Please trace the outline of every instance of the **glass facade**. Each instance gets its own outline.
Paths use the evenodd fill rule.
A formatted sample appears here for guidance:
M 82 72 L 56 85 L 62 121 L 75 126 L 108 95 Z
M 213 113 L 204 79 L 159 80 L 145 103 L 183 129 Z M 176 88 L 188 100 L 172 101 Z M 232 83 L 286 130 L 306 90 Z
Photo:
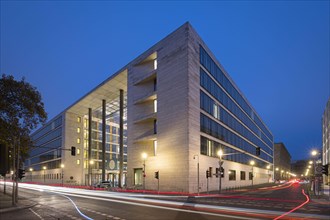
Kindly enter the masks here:
M 257 146 L 261 148 L 260 156 L 261 160 L 256 161 L 256 166 L 264 167 L 268 164 L 273 162 L 273 136 L 260 119 L 256 113 L 245 100 L 232 83 L 207 53 L 201 46 L 200 48 L 200 83 L 201 87 L 200 96 L 200 107 L 202 111 L 200 117 L 201 132 L 202 132 L 225 142 L 253 155 L 255 155 Z M 216 153 L 218 149 L 223 148 L 225 153 L 238 153 L 231 156 L 224 156 L 224 159 L 230 160 L 241 163 L 246 164 L 251 160 L 256 160 L 256 158 L 243 153 L 239 152 L 228 146 L 222 146 L 217 142 L 208 139 L 202 135 L 201 140 L 201 154 L 216 157 Z
M 62 144 L 62 116 L 59 116 L 50 123 L 39 130 L 31 137 L 33 141 L 35 147 L 31 150 L 30 154 L 30 158 L 25 162 L 25 166 L 29 168 L 33 168 L 33 170 L 42 170 L 42 167 L 45 166 L 50 169 L 60 168 L 62 152 L 61 148 Z
M 119 149 L 120 140 L 119 136 L 120 132 L 119 123 L 119 97 L 115 99 L 106 103 L 106 129 L 105 162 L 105 169 L 107 174 L 111 173 L 115 174 L 119 173 L 120 154 Z M 101 171 L 102 167 L 102 107 L 93 110 L 92 117 L 92 133 L 91 135 L 92 139 L 91 158 L 94 162 L 92 169 Z M 124 149 L 124 155 L 123 170 L 126 171 L 127 169 L 127 109 L 126 105 L 127 101 L 127 97 L 124 93 L 124 129 L 123 133 Z M 84 138 L 84 146 L 86 154 L 85 159 L 85 165 L 88 159 L 87 155 L 88 145 L 88 128 L 87 123 L 84 127 Z M 118 177 L 111 176 L 112 181 L 116 182 Z M 88 119 L 87 114 L 84 119 Z M 100 174 L 97 179 L 101 178 Z M 83 166 L 86 168 L 88 166 Z

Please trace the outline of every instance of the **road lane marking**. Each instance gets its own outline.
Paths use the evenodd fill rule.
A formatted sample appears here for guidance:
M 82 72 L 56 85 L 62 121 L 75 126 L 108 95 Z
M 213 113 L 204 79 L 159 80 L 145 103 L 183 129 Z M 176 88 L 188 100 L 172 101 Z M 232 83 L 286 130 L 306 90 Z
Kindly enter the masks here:
M 54 192 L 52 193 L 58 194 L 70 200 L 78 212 L 81 216 L 88 220 L 93 220 L 93 219 L 89 217 L 82 213 L 73 201 L 72 199 L 67 196 L 63 195 L 59 193 Z
M 55 191 L 60 194 L 64 194 L 77 197 L 87 198 L 107 201 L 119 203 L 123 203 L 140 206 L 147 206 L 140 204 L 144 202 L 149 203 L 150 207 L 164 209 L 168 208 L 165 206 L 170 206 L 170 202 L 158 201 L 151 199 L 141 199 L 137 198 L 133 199 L 125 193 L 112 193 L 104 192 L 100 193 L 86 190 L 76 189 L 63 189 L 55 187 L 37 186 L 31 186 L 22 184 L 23 188 L 27 188 L 32 189 L 37 188 L 36 190 L 40 189 L 40 187 L 51 191 L 51 192 Z M 219 206 L 215 207 L 207 206 L 206 209 L 216 210 L 221 211 L 228 210 L 239 213 L 255 213 L 264 214 L 265 212 L 269 215 L 276 216 L 280 215 L 284 212 L 266 210 L 248 209 L 236 208 Z M 323 219 L 326 217 L 323 215 L 314 215 L 316 214 L 311 215 L 300 213 L 293 213 L 293 216 L 313 217 L 316 218 Z M 173 203 L 177 207 L 182 207 L 182 203 L 177 202 Z M 196 204 L 195 207 L 196 209 L 204 206 L 200 204 Z M 175 211 L 180 211 L 184 212 L 187 211 L 179 208 Z M 205 215 L 210 215 L 210 213 L 206 211 Z M 228 217 L 234 217 L 231 215 L 225 215 Z
M 29 209 L 30 211 L 42 220 L 44 220 L 40 215 L 30 208 Z
M 306 201 L 298 206 L 283 214 L 275 218 L 274 220 L 277 220 L 291 213 L 300 208 L 306 204 L 310 201 L 309 197 L 305 194 L 304 189 L 302 189 L 302 194 L 306 197 Z

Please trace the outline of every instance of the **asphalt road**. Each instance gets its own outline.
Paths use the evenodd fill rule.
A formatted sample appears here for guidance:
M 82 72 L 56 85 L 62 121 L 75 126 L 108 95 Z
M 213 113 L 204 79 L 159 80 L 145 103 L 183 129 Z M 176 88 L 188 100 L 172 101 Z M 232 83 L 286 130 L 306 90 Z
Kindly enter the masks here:
M 152 219 L 167 220 L 171 219 L 176 220 L 187 219 L 191 220 L 196 219 L 200 220 L 213 219 L 273 219 L 293 209 L 306 201 L 306 196 L 303 195 L 301 185 L 297 184 L 274 188 L 269 188 L 249 190 L 244 190 L 217 195 L 187 196 L 168 196 L 148 195 L 121 193 L 71 189 L 58 187 L 51 187 L 22 184 L 19 190 L 20 200 L 28 200 L 34 202 L 33 206 L 26 209 L 0 214 L 0 220 L 8 219 L 10 220 L 19 219 L 89 219 L 146 220 Z M 293 217 L 301 217 L 307 219 L 315 218 L 318 219 L 329 219 L 330 208 L 329 205 L 316 205 L 312 203 L 308 203 L 294 212 L 304 213 Z M 280 218 L 285 220 L 288 216 Z
M 180 209 L 180 207 L 164 207 L 127 201 L 114 199 L 114 201 L 109 201 L 103 197 L 88 198 L 73 196 L 64 196 L 58 193 L 43 191 L 38 191 L 27 189 L 20 189 L 19 192 L 21 199 L 28 199 L 35 202 L 35 205 L 30 208 L 1 214 L 1 220 L 7 219 L 14 220 L 29 219 L 27 220 L 42 219 L 102 219 L 131 220 L 150 220 L 148 219 L 166 220 L 170 219 L 177 220 L 185 219 L 189 220 L 196 219 L 204 220 L 227 219 L 238 219 L 237 217 L 228 215 L 195 211 L 191 210 Z M 239 219 L 245 219 L 240 216 Z M 245 218 L 249 219 L 253 218 Z

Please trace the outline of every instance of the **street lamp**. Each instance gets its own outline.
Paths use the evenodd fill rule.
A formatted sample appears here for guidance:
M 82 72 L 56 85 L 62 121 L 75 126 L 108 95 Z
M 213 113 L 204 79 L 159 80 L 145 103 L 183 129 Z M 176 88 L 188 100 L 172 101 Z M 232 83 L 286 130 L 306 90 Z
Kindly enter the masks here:
M 94 160 L 90 160 L 89 162 L 90 166 L 91 174 L 90 172 L 91 178 L 91 182 L 90 183 L 92 187 L 93 184 L 93 169 L 92 168 L 94 167 L 92 167 L 94 164 Z
M 29 168 L 29 170 L 31 173 L 31 183 L 32 181 L 32 176 L 33 168 Z
M 221 180 L 222 182 L 221 177 L 222 179 L 221 174 L 221 168 L 223 163 L 222 158 L 223 154 L 223 150 L 221 148 L 217 153 L 217 154 L 219 157 L 219 172 L 218 170 L 219 174 L 218 172 L 219 180 L 219 195 L 221 192 Z
M 197 189 L 198 193 L 199 196 L 199 193 L 200 187 L 199 172 L 199 155 L 194 155 L 193 159 L 196 159 L 197 156 L 197 181 L 198 185 L 197 183 L 198 187 L 198 191 Z
M 146 187 L 145 185 L 146 171 L 146 163 L 145 163 L 148 156 L 147 153 L 142 153 L 142 156 L 141 154 L 143 161 L 143 187 L 144 191 Z
M 45 170 L 48 168 L 45 166 L 43 166 L 44 174 L 44 184 L 45 182 Z
M 252 188 L 253 186 L 253 179 L 254 177 L 253 172 L 253 168 L 255 164 L 255 162 L 256 161 L 252 160 L 251 159 L 250 164 L 252 167 Z
M 311 154 L 313 158 L 313 159 L 312 163 L 309 164 L 313 164 L 314 167 L 313 172 L 313 190 L 315 196 L 316 194 L 316 187 L 319 187 L 317 186 L 316 186 L 318 179 L 317 181 L 316 174 L 316 160 L 315 158 L 318 153 L 318 151 L 314 150 L 313 151 L 312 149 Z
M 63 171 L 64 165 L 65 164 L 61 164 L 61 170 L 62 172 L 61 172 L 62 186 L 63 188 L 63 184 L 64 178 L 63 179 L 64 176 Z

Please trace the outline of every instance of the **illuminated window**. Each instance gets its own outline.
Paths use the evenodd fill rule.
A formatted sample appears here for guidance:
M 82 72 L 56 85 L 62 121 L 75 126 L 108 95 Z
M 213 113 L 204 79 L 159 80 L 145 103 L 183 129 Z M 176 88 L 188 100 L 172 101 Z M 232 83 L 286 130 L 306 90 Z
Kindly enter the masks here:
M 157 59 L 155 59 L 154 62 L 154 69 L 157 69 Z
M 88 120 L 86 119 L 84 119 L 84 127 L 87 128 L 88 126 Z
M 88 141 L 86 140 L 84 140 L 84 148 L 87 148 L 88 144 Z
M 80 159 L 79 159 L 76 161 L 77 165 L 80 165 Z
M 209 140 L 207 140 L 207 155 L 210 156 L 211 156 L 212 152 L 212 142 Z
M 84 150 L 84 158 L 87 158 L 88 152 L 87 150 Z
M 77 144 L 80 144 L 81 140 L 80 138 L 77 138 Z
M 86 131 L 84 131 L 84 138 L 87 139 L 88 137 L 88 132 Z
M 77 133 L 80 133 L 81 131 L 80 127 L 77 128 Z
M 142 176 L 142 172 L 143 174 L 142 168 L 138 168 L 134 169 L 134 185 L 142 185 L 142 178 L 143 180 Z
M 81 149 L 77 148 L 77 155 L 80 155 L 80 150 Z
M 157 99 L 155 99 L 154 102 L 154 111 L 156 114 L 157 110 Z
M 80 123 L 81 123 L 81 117 L 77 117 L 77 122 Z
M 218 119 L 220 119 L 220 115 L 219 106 L 216 104 L 214 104 L 213 107 L 213 116 Z
M 153 142 L 154 152 L 154 156 L 158 155 L 157 154 L 157 142 L 155 139 Z
M 88 167 L 87 168 L 88 162 L 88 160 L 84 160 L 84 168 L 87 169 Z

